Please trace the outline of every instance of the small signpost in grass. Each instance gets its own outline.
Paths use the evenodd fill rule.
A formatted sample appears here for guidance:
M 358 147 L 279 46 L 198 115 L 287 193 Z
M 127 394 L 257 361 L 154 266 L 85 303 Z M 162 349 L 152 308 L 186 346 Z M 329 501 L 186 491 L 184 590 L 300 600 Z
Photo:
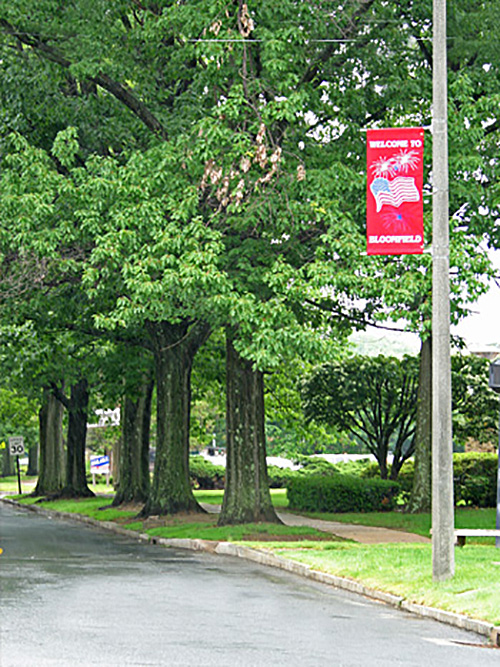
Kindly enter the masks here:
M 19 457 L 25 454 L 24 440 L 22 436 L 9 437 L 9 451 L 10 455 L 16 457 L 16 461 L 18 484 L 18 491 L 20 495 L 22 492 L 21 485 L 20 468 Z

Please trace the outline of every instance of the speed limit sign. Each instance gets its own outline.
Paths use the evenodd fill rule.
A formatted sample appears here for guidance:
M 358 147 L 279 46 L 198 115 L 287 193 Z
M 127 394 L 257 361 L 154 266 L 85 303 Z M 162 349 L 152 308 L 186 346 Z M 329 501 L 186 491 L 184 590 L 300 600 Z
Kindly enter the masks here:
M 10 455 L 15 456 L 21 456 L 25 454 L 24 440 L 22 436 L 13 437 L 9 438 L 9 449 Z

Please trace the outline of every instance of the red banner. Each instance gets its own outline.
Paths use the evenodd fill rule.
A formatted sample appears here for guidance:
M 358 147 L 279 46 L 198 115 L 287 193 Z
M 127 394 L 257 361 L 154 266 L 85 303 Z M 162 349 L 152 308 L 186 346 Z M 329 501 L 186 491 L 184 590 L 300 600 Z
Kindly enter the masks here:
M 367 131 L 367 251 L 368 255 L 415 254 L 423 252 L 423 203 L 422 199 L 424 130 L 420 128 L 393 128 Z

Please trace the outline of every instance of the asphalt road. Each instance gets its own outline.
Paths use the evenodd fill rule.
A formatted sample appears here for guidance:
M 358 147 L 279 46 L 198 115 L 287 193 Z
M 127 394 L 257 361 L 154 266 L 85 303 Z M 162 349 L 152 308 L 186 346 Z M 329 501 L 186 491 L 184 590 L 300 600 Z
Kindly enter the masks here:
M 445 667 L 499 666 L 500 650 L 479 647 L 484 639 L 436 622 L 424 620 L 361 597 L 302 580 L 296 576 L 227 557 L 165 549 L 67 522 L 35 515 L 0 503 L 1 539 L 0 569 L 2 590 L 0 664 L 4 667 L 69 667 L 141 665 L 221 667 L 314 666 L 357 667 L 361 665 L 388 667 L 395 665 Z

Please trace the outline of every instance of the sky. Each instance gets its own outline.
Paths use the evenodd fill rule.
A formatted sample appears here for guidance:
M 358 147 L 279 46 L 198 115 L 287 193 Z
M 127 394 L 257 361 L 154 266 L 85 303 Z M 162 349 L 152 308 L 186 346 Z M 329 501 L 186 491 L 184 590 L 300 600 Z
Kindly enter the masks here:
M 470 353 L 475 352 L 500 351 L 500 286 L 491 281 L 489 291 L 476 302 L 470 305 L 470 315 L 461 321 L 459 325 L 451 328 L 451 334 L 460 336 L 464 339 L 467 349 Z M 351 340 L 364 343 L 362 354 L 418 354 L 420 347 L 420 342 L 418 336 L 414 334 L 397 332 L 393 333 L 369 328 L 367 332 L 360 332 L 352 336 Z M 500 275 L 500 250 L 490 256 Z
M 489 291 L 484 295 L 475 303 L 470 306 L 471 314 L 466 318 L 456 327 L 452 327 L 452 333 L 457 333 L 465 339 L 468 348 L 470 352 L 485 351 L 495 346 L 500 352 L 500 287 L 492 282 Z M 494 264 L 500 272 L 500 251 L 497 251 L 491 255 Z

